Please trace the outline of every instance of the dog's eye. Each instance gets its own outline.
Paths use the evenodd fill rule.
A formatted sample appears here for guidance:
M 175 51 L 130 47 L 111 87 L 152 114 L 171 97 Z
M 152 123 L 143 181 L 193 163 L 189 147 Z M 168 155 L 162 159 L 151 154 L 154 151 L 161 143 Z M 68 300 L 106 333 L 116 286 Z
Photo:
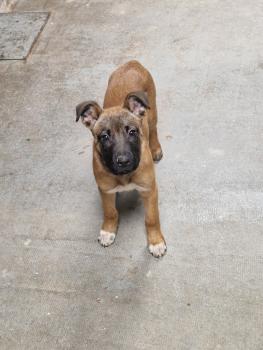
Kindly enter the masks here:
M 135 136 L 137 133 L 138 132 L 134 129 L 130 129 L 128 133 L 130 136 Z

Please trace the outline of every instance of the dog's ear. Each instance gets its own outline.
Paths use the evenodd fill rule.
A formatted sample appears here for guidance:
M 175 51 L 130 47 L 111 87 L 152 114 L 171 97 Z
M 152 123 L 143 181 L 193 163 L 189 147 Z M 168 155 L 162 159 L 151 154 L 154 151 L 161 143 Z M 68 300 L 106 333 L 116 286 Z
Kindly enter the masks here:
M 131 112 L 137 116 L 143 116 L 145 113 L 146 109 L 150 109 L 147 93 L 143 91 L 136 91 L 138 92 L 133 92 L 128 94 L 125 99 L 124 104 L 124 108 L 126 108 L 131 111 Z
M 94 101 L 85 101 L 77 105 L 76 110 L 76 123 L 81 118 L 83 124 L 87 127 L 92 130 L 94 126 L 102 111 L 101 107 Z

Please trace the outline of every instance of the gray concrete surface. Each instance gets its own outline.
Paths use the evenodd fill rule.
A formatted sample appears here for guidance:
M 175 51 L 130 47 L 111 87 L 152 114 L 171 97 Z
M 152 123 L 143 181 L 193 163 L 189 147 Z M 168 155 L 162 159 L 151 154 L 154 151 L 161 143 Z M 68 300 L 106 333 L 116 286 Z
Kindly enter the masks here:
M 0 0 L 0 13 L 2 13 L 11 12 L 14 8 L 18 1 L 19 0 Z
M 1 275 L 0 302 L 0 349 L 92 349 L 261 350 L 263 346 L 263 164 L 262 160 L 263 102 L 263 7 L 261 2 L 240 0 L 148 1 L 21 0 L 15 10 L 22 11 L 51 11 L 51 16 L 27 62 L 0 62 L 1 138 L 1 223 L 0 268 Z M 100 247 L 96 241 L 102 217 L 99 198 L 91 168 L 91 137 L 85 129 L 74 122 L 74 106 L 83 99 L 92 98 L 102 102 L 108 76 L 116 66 L 135 57 L 152 71 L 158 90 L 159 130 L 165 158 L 156 167 L 159 186 L 161 220 L 169 251 L 164 259 L 156 260 L 147 253 L 141 202 L 131 193 L 128 198 L 121 197 L 121 222 L 116 243 L 107 249 Z
M 28 55 L 34 43 L 37 39 L 47 20 L 49 15 L 48 12 L 29 12 L 23 13 L 11 12 L 9 13 L 0 13 L 0 60 L 16 59 L 25 59 Z

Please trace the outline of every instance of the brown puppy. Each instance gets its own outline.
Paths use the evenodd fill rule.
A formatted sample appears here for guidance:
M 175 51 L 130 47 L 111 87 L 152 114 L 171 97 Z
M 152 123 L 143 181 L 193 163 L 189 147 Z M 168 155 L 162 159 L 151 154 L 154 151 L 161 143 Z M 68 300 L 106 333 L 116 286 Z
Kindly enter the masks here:
M 114 71 L 109 80 L 105 96 L 103 109 L 94 101 L 87 101 L 78 105 L 76 109 L 77 116 L 76 121 L 80 118 L 85 126 L 90 129 L 94 137 L 93 150 L 93 170 L 101 196 L 104 213 L 104 219 L 98 241 L 104 246 L 109 246 L 115 241 L 118 223 L 118 213 L 115 206 L 116 192 L 128 191 L 135 189 L 139 191 L 143 200 L 145 208 L 145 220 L 149 250 L 156 258 L 166 254 L 166 244 L 160 228 L 157 188 L 154 169 L 154 161 L 159 161 L 162 157 L 162 151 L 158 139 L 156 126 L 157 122 L 156 95 L 154 82 L 149 72 L 138 61 L 130 61 Z

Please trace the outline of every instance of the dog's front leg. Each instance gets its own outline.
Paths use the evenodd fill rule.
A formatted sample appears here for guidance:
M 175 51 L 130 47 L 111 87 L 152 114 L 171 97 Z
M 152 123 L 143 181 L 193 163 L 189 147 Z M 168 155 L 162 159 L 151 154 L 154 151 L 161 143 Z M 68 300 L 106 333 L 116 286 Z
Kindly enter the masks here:
M 156 183 L 153 188 L 149 191 L 140 192 L 143 199 L 145 210 L 145 221 L 147 233 L 148 247 L 151 254 L 155 257 L 159 257 L 165 254 L 166 250 L 167 250 L 165 241 L 163 236 L 161 232 L 159 216 L 158 201 L 158 193 Z
M 98 240 L 102 246 L 106 247 L 107 246 L 111 245 L 114 241 L 116 236 L 118 223 L 118 212 L 116 208 L 115 201 L 116 203 L 116 194 L 109 194 L 104 192 L 100 190 L 100 192 L 104 214 L 104 219 L 103 223 Z

